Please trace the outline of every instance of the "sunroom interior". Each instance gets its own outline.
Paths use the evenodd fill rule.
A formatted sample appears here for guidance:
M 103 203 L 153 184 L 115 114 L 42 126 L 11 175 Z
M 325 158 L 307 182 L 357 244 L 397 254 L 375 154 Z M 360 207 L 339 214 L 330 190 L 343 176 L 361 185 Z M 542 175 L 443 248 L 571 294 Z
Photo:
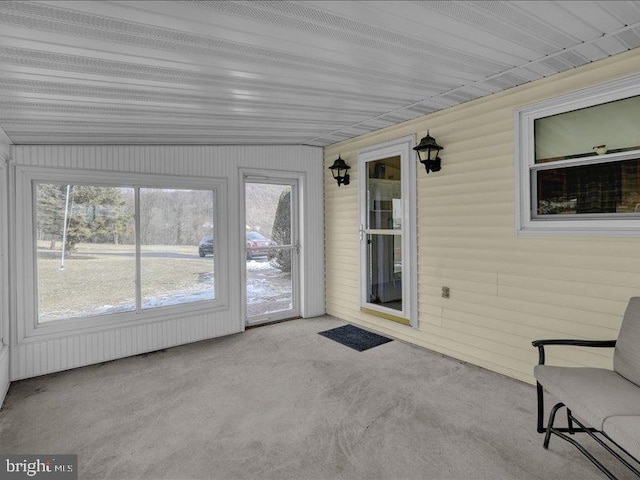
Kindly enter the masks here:
M 83 441 L 82 446 L 104 443 L 111 456 L 96 454 L 94 471 L 86 449 L 79 454 L 80 472 L 91 478 L 224 478 L 397 478 L 515 478 L 599 478 L 571 449 L 542 453 L 535 433 L 534 340 L 542 338 L 616 339 L 628 301 L 640 292 L 640 1 L 423 1 L 0 1 L 0 265 L 2 278 L 0 320 L 0 396 L 7 401 L 0 413 L 0 453 L 71 453 L 69 443 L 43 443 L 21 430 L 21 418 L 66 412 L 59 397 L 49 405 L 40 392 L 69 390 L 82 402 L 82 384 L 90 403 L 72 405 L 84 424 L 108 422 L 116 412 L 95 412 L 91 403 L 121 387 L 120 396 L 156 389 L 131 373 L 140 367 L 176 385 L 191 374 L 204 384 L 209 373 L 230 393 L 243 381 L 258 386 L 243 396 L 265 396 L 265 404 L 242 404 L 226 420 L 202 413 L 204 420 L 247 429 L 251 418 L 257 433 L 217 444 L 233 462 L 213 461 L 210 474 L 175 441 L 181 470 L 173 470 L 151 455 L 155 435 L 183 438 L 170 427 L 195 421 L 170 400 L 161 407 L 168 426 L 147 431 L 140 419 L 152 409 L 132 419 L 131 435 L 146 432 L 148 443 L 116 447 L 117 431 L 103 426 L 104 437 Z M 426 445 L 413 427 L 434 428 L 412 399 L 411 385 L 421 394 L 452 395 L 437 408 L 467 407 L 465 422 L 485 415 L 498 425 L 501 416 L 527 433 L 515 439 L 501 431 L 488 438 L 452 421 L 464 434 Z M 365 352 L 347 354 L 316 333 L 348 323 L 395 340 Z M 569 349 L 549 351 L 548 362 L 563 366 L 612 368 L 612 351 Z M 362 438 L 373 422 L 351 404 L 363 396 L 385 400 L 409 415 L 396 414 L 369 441 Z M 299 401 L 333 418 L 338 410 L 351 412 L 337 423 L 288 410 L 277 402 L 278 392 L 297 406 Z M 355 382 L 334 403 L 324 397 L 337 381 L 369 374 L 377 386 Z M 527 446 L 510 461 L 500 441 Z M 210 385 L 198 394 L 233 405 Z M 335 426 L 315 452 L 311 436 Z M 305 464 L 278 463 L 286 456 L 308 456 Z M 61 437 L 73 437 L 73 422 L 59 425 Z M 498 468 L 484 446 L 490 443 L 503 463 Z M 293 390 L 283 382 L 289 371 L 300 380 Z M 117 382 L 107 390 L 99 385 L 105 372 Z M 138 455 L 156 469 L 135 464 L 127 455 Z M 188 447 L 205 457 L 209 451 L 196 441 Z M 270 436 L 280 442 L 277 456 L 266 441 Z M 451 435 L 440 423 L 431 435 Z M 307 361 L 315 370 L 297 371 Z M 253 451 L 244 467 L 239 457 Z M 277 357 L 291 363 L 274 367 Z

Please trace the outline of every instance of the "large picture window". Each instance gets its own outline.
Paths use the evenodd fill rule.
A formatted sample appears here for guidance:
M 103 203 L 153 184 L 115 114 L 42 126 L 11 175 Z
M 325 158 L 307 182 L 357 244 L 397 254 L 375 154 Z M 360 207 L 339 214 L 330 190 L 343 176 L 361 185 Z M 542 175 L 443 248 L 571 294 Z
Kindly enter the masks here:
M 214 301 L 216 297 L 215 267 L 217 230 L 216 225 L 216 191 L 212 188 L 182 188 L 133 185 L 122 186 L 75 182 L 32 181 L 34 208 L 33 216 L 36 288 L 37 292 L 37 323 L 44 324 L 59 320 L 71 320 L 127 313 L 137 314 L 160 308 Z
M 634 234 L 640 231 L 640 89 L 637 78 L 620 80 L 553 99 L 516 111 L 517 132 L 516 168 L 518 172 L 518 209 L 517 228 L 520 233 L 542 233 L 546 232 L 596 234 Z

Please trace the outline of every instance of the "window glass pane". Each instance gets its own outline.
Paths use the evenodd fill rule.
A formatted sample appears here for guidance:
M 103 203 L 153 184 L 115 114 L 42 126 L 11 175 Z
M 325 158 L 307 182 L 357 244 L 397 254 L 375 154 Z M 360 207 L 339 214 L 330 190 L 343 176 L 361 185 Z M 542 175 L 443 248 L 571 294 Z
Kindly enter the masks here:
M 537 171 L 537 215 L 595 214 L 618 213 L 640 213 L 640 160 L 630 160 L 618 162 Z
M 367 189 L 368 229 L 402 229 L 401 174 L 401 161 L 400 156 L 385 159 L 367 162 Z
M 141 291 L 143 309 L 215 299 L 214 280 L 214 260 L 216 253 L 216 247 L 214 221 L 214 192 L 205 190 L 189 190 L 140 188 Z
M 367 302 L 402 311 L 402 252 L 400 235 L 386 235 L 374 234 L 367 236 L 367 256 L 368 260 L 367 271 L 368 281 Z
M 134 189 L 128 188 L 36 183 L 36 216 L 38 315 L 39 322 L 93 316 L 135 310 L 135 265 Z
M 640 149 L 640 96 L 637 96 L 542 118 L 535 120 L 535 163 L 542 163 L 572 158 L 591 156 L 601 154 Z

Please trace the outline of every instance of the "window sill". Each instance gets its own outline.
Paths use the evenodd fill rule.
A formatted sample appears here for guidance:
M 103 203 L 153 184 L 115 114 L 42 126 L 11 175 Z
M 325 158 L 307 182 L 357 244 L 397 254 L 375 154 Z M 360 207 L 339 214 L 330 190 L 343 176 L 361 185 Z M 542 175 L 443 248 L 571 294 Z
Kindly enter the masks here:
M 580 220 L 572 221 L 550 220 L 543 220 L 531 221 L 516 229 L 516 235 L 531 236 L 597 236 L 620 237 L 633 237 L 640 236 L 640 220 L 629 220 Z
M 198 304 L 162 307 L 139 313 L 131 312 L 101 316 L 64 320 L 58 320 L 41 324 L 27 332 L 24 338 L 18 340 L 18 345 L 47 340 L 71 334 L 78 335 L 159 322 L 201 314 L 211 314 L 222 311 L 228 310 L 228 305 L 218 302 L 199 302 Z

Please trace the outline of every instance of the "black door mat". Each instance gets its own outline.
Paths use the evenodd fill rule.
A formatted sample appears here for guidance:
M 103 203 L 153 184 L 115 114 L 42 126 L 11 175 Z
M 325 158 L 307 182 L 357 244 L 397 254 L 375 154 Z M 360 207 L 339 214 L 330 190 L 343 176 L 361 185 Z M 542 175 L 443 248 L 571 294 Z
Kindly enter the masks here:
M 347 325 L 321 332 L 319 334 L 360 352 L 364 351 L 369 349 L 392 341 L 392 339 L 362 329 L 352 325 Z

